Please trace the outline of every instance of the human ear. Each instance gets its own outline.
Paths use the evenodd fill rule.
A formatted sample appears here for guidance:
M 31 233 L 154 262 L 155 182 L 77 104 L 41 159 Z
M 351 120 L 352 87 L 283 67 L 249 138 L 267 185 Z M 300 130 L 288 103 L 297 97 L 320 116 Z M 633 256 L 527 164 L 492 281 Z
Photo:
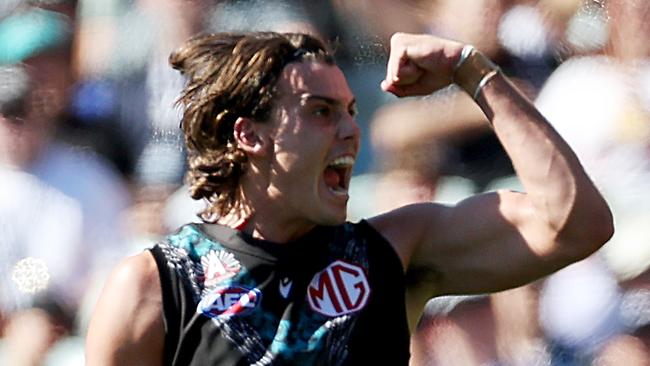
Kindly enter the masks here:
M 257 124 L 252 119 L 243 117 L 239 117 L 235 122 L 233 130 L 234 137 L 239 148 L 249 155 L 258 156 L 264 156 L 266 146 L 265 141 L 256 128 Z

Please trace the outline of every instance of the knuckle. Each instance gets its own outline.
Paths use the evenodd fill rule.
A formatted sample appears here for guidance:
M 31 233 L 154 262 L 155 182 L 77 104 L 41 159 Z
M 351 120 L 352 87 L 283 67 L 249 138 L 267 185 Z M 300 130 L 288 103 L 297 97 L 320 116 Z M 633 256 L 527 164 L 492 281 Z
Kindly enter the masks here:
M 406 33 L 400 32 L 395 32 L 391 37 L 391 45 L 396 45 L 402 43 L 405 37 L 406 37 Z

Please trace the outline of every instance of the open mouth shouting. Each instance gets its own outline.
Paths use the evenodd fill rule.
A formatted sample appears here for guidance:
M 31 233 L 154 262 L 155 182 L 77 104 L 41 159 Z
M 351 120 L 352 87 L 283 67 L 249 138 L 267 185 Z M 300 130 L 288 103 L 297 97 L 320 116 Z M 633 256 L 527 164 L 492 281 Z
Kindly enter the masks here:
M 345 155 L 337 158 L 330 162 L 325 169 L 323 175 L 325 184 L 331 193 L 338 196 L 347 196 L 349 185 L 352 173 L 352 168 L 355 161 L 354 157 L 350 155 Z

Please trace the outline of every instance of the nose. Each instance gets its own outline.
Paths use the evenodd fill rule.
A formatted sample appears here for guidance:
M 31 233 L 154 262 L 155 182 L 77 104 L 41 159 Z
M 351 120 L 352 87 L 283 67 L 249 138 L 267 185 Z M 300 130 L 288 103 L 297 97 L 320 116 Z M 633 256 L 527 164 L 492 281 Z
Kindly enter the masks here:
M 346 113 L 341 119 L 339 124 L 338 135 L 339 138 L 345 140 L 351 139 L 358 140 L 360 136 L 360 129 L 354 117 Z

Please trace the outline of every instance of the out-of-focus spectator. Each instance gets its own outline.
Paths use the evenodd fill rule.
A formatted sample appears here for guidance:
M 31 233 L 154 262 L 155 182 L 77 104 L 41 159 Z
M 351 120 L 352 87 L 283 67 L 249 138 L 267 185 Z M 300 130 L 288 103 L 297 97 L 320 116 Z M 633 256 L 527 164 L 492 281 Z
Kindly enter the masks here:
M 503 51 L 505 61 L 504 65 L 510 75 L 516 78 L 529 97 L 534 98 L 545 81 L 565 56 L 565 37 L 567 25 L 579 7 L 581 0 L 557 1 L 559 0 L 523 1 L 519 0 L 511 2 L 505 9 L 498 22 L 497 35 L 498 41 Z
M 222 2 L 215 5 L 209 14 L 206 24 L 206 31 L 214 32 L 273 31 L 280 32 L 300 32 L 314 35 L 320 38 L 324 38 L 324 36 L 312 21 L 310 17 L 299 3 L 291 1 L 281 1 L 253 0 L 245 2 Z
M 79 289 L 75 268 L 83 258 L 77 250 L 82 246 L 82 211 L 79 203 L 30 174 L 3 166 L 0 170 L 0 184 L 2 188 L 0 195 L 0 271 L 4 274 L 0 280 L 0 314 L 8 315 L 21 308 L 30 307 L 35 300 L 30 294 L 50 288 L 48 293 L 57 294 L 57 301 L 68 302 Z M 1 123 L 7 123 L 4 119 Z
M 128 175 L 134 174 L 140 155 L 153 144 L 176 145 L 178 155 L 182 158 L 180 135 L 178 124 L 180 117 L 179 110 L 174 107 L 175 99 L 184 83 L 182 77 L 167 64 L 170 52 L 191 35 L 203 30 L 203 21 L 211 6 L 210 2 L 173 0 L 157 1 L 142 0 L 126 2 L 118 0 L 97 1 L 79 0 L 79 28 L 75 62 L 79 76 L 74 97 L 73 111 L 80 124 L 111 134 L 119 148 L 103 146 L 110 158 L 119 162 L 121 170 Z
M 539 95 L 536 103 L 541 111 L 569 143 L 580 158 L 587 171 L 609 202 L 616 221 L 616 233 L 598 256 L 579 263 L 551 276 L 542 295 L 543 312 L 541 321 L 555 347 L 554 356 L 558 363 L 583 362 L 623 363 L 612 359 L 626 354 L 621 349 L 630 346 L 630 352 L 639 351 L 623 332 L 634 333 L 635 329 L 648 323 L 647 319 L 639 324 L 632 324 L 627 321 L 637 310 L 625 306 L 629 296 L 618 287 L 617 280 L 626 280 L 636 277 L 650 266 L 650 226 L 650 215 L 647 208 L 650 203 L 650 191 L 647 184 L 650 178 L 650 111 L 648 107 L 650 99 L 650 69 L 648 61 L 650 50 L 646 40 L 650 33 L 650 3 L 643 1 L 627 1 L 611 0 L 601 9 L 608 21 L 609 36 L 602 53 L 580 54 L 564 62 L 551 76 Z M 586 3 L 584 7 L 595 7 L 594 3 Z M 577 296 L 575 301 L 568 301 L 573 296 Z
M 550 276 L 544 283 L 540 296 L 539 322 L 549 343 L 553 365 L 591 364 L 602 348 L 626 330 L 621 311 L 621 292 L 614 276 L 598 255 L 594 255 Z
M 650 364 L 650 350 L 647 344 L 638 338 L 633 336 L 624 334 L 614 338 L 604 346 L 594 364 L 597 366 L 615 366 L 619 365 L 634 366 L 642 366 Z
M 3 80 L 0 89 L 0 167 L 2 194 L 0 198 L 0 262 L 2 266 L 2 312 L 7 317 L 3 361 L 9 364 L 40 364 L 45 359 L 46 351 L 63 335 L 74 331 L 73 324 L 76 309 L 85 291 L 90 273 L 98 266 L 112 266 L 112 260 L 124 254 L 120 250 L 123 240 L 119 217 L 129 200 L 121 177 L 104 159 L 89 152 L 62 143 L 58 137 L 67 109 L 69 88 L 74 79 L 70 69 L 72 47 L 74 2 L 62 2 L 50 7 L 61 12 L 26 5 L 0 21 L 0 60 Z M 24 329 L 30 328 L 37 323 L 44 336 L 33 338 L 22 347 L 13 347 L 14 342 L 24 342 Z
M 58 72 L 58 68 L 64 65 L 65 58 L 59 48 L 62 44 L 66 44 L 65 37 L 69 37 L 69 25 L 63 17 L 57 14 L 34 9 L 30 12 L 18 14 L 3 21 L 0 25 L 0 42 L 3 46 L 2 55 L 3 62 L 1 75 L 3 80 L 0 133 L 0 168 L 7 179 L 2 180 L 5 196 L 2 202 L 5 207 L 10 207 L 20 213 L 28 210 L 37 205 L 37 201 L 26 200 L 24 209 L 19 208 L 21 201 L 11 202 L 14 197 L 22 195 L 23 200 L 29 196 L 33 187 L 35 195 L 46 191 L 53 196 L 54 202 L 65 202 L 55 207 L 60 207 L 71 217 L 71 222 L 76 223 L 74 209 L 80 210 L 79 202 L 71 204 L 70 200 L 56 198 L 65 196 L 62 192 L 39 179 L 33 171 L 42 158 L 49 156 L 47 151 L 56 127 L 55 119 L 63 108 L 64 90 L 67 83 L 65 72 Z M 22 225 L 11 226 L 13 220 L 19 221 L 20 214 L 15 214 L 7 210 L 3 216 L 3 244 L 8 250 L 2 253 L 10 253 L 11 248 L 17 251 L 39 250 L 51 254 L 56 254 L 56 250 L 34 240 L 26 240 L 32 232 L 28 228 L 29 216 L 25 217 Z M 58 245 L 75 245 L 81 241 L 73 235 L 65 235 Z M 27 51 L 11 36 L 18 33 L 29 39 L 21 43 L 29 45 Z M 37 239 L 47 242 L 49 238 L 45 236 Z M 56 261 L 51 261 L 50 266 L 57 266 Z M 65 227 L 64 222 L 59 220 L 59 225 Z M 39 222 L 34 220 L 33 225 L 38 226 Z M 17 61 L 28 61 L 19 65 Z M 56 213 L 50 216 L 56 220 Z M 46 194 L 40 196 L 45 201 Z M 78 229 L 80 225 L 70 225 Z M 30 241 L 34 242 L 28 250 Z M 33 216 L 38 217 L 38 210 Z M 63 207 L 74 207 L 67 210 Z
M 456 365 L 476 366 L 481 365 L 508 365 L 517 366 L 540 365 L 550 365 L 550 355 L 541 330 L 537 322 L 538 284 L 537 283 L 486 296 L 481 295 L 460 297 L 456 296 L 442 297 L 430 301 L 412 337 L 411 366 Z
M 331 2 L 335 12 L 339 14 L 343 22 L 352 27 L 356 27 L 355 31 L 376 35 L 376 39 L 385 43 L 389 40 L 391 35 L 396 32 L 421 33 L 426 31 L 426 17 L 434 1 L 411 1 L 389 0 L 377 0 L 370 3 L 354 1 L 332 0 Z
M 508 7 L 508 1 L 494 0 L 438 0 L 432 2 L 428 26 L 432 34 L 434 34 L 472 44 L 486 54 L 494 58 L 499 53 L 500 47 L 497 35 L 498 23 L 503 13 Z
M 650 71 L 648 60 L 650 53 L 645 40 L 650 33 L 649 18 L 650 6 L 644 1 L 609 1 L 611 37 L 605 55 L 581 56 L 566 61 L 551 77 L 537 100 L 537 105 L 555 127 L 573 147 L 592 177 L 609 201 L 617 221 L 617 231 L 604 253 L 608 263 L 622 279 L 636 276 L 650 265 L 650 253 L 648 244 L 650 233 L 647 223 L 649 219 L 647 207 L 650 202 L 650 193 L 647 184 L 650 174 L 650 157 L 648 153 L 650 142 Z

